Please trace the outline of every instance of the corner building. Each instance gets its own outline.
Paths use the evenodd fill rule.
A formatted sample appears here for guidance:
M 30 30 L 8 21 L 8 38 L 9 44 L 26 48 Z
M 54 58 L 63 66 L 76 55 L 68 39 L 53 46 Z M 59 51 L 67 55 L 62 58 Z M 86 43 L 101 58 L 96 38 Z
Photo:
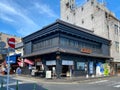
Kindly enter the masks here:
M 36 64 L 38 60 L 41 64 L 39 64 L 39 67 L 44 67 L 44 70 L 51 70 L 52 72 L 52 67 L 55 67 L 56 73 L 56 75 L 58 78 L 64 76 L 70 76 L 71 69 L 72 71 L 72 75 L 77 76 L 83 76 L 87 74 L 90 75 L 96 75 L 96 64 L 98 63 L 102 63 L 111 62 L 109 61 L 113 58 L 110 57 L 110 49 L 111 41 L 104 38 L 98 36 L 94 34 L 88 30 L 60 20 L 57 20 L 56 22 L 43 28 L 42 29 L 27 36 L 23 38 L 24 48 L 24 55 L 23 57 L 29 59 L 27 60 L 31 60 L 36 63 L 34 64 L 33 67 L 35 66 L 38 67 L 37 64 Z

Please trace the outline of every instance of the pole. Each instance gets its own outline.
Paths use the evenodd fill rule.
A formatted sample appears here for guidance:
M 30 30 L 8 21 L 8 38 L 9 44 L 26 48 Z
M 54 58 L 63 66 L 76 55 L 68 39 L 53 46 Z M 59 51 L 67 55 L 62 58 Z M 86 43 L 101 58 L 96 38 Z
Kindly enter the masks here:
M 10 63 L 9 60 L 10 62 L 9 58 L 10 59 L 9 55 L 9 51 L 10 51 L 8 46 L 8 61 L 7 74 L 7 90 L 9 90 L 9 73 L 10 69 L 9 71 L 10 67 Z
M 16 90 L 18 90 L 18 79 L 16 85 Z
M 36 84 L 34 82 L 34 85 L 33 90 L 36 90 Z
M 0 90 L 3 90 L 3 80 L 1 80 L 1 89 Z

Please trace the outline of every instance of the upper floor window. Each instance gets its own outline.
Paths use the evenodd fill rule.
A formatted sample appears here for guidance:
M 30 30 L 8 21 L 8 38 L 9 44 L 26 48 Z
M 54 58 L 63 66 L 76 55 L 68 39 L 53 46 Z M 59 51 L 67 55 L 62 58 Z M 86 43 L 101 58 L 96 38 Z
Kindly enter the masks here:
M 93 3 L 95 2 L 91 1 L 91 5 L 95 4 Z
M 118 43 L 116 40 L 115 45 L 116 52 L 119 52 L 119 41 Z
M 54 37 L 56 38 L 53 38 L 41 41 L 37 43 L 34 43 L 32 47 L 34 53 L 35 50 L 36 51 L 40 50 L 41 49 L 50 47 L 58 45 L 58 37 Z
M 119 32 L 118 28 L 118 25 L 115 24 L 114 27 L 114 31 L 117 36 Z
M 84 20 L 82 18 L 82 24 L 84 24 Z
M 91 15 L 91 20 L 93 20 L 94 19 L 94 15 L 92 13 Z
M 85 8 L 81 7 L 81 11 L 85 10 L 83 9 Z
M 67 21 L 69 19 L 68 15 L 67 17 Z

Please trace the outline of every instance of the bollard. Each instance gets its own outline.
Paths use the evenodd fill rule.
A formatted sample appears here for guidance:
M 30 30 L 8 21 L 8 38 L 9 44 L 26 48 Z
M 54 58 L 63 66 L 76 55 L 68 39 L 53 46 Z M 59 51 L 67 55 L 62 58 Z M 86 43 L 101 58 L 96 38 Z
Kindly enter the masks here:
M 18 81 L 17 79 L 16 86 L 16 90 L 18 90 Z
M 0 90 L 3 90 L 3 80 L 1 80 L 1 89 Z
M 36 90 L 36 84 L 34 84 L 34 86 L 33 90 Z

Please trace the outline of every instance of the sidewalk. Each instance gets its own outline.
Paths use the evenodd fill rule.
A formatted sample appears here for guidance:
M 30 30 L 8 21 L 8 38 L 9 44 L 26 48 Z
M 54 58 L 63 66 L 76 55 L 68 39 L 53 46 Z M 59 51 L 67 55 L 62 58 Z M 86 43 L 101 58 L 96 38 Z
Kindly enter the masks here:
M 13 79 L 23 80 L 30 81 L 30 80 L 34 82 L 46 83 L 51 84 L 66 84 L 64 83 L 69 84 L 73 84 L 82 83 L 89 82 L 93 81 L 91 82 L 98 80 L 102 80 L 109 79 L 115 77 L 119 77 L 117 76 L 112 76 L 98 77 L 93 77 L 95 78 L 91 77 L 87 78 L 83 76 L 79 77 L 62 77 L 59 79 L 54 78 L 53 80 L 53 78 L 51 79 L 42 78 L 38 77 L 34 77 L 29 75 L 12 75 L 11 77 L 15 78 Z

